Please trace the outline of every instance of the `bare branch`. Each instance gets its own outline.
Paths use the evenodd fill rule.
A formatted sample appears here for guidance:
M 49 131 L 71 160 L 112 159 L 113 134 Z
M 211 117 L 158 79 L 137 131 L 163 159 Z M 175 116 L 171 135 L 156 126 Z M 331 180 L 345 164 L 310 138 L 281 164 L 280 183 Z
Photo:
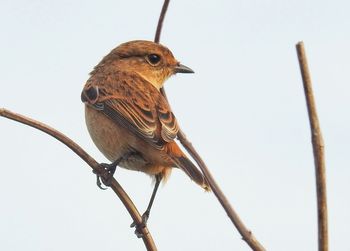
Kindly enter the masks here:
M 258 241 L 253 234 L 244 224 L 238 215 L 235 211 L 226 197 L 218 185 L 204 162 L 191 143 L 187 139 L 181 130 L 178 135 L 179 140 L 185 148 L 195 160 L 209 183 L 212 190 L 215 195 L 226 212 L 228 216 L 241 235 L 243 240 L 250 246 L 252 250 L 259 251 L 266 250 Z
M 313 153 L 314 157 L 316 180 L 317 197 L 318 217 L 318 245 L 319 251 L 328 251 L 328 220 L 327 209 L 326 186 L 326 175 L 325 166 L 324 147 L 324 143 L 317 114 L 315 101 L 312 88 L 312 84 L 305 51 L 303 42 L 299 42 L 296 46 L 297 53 L 302 77 L 309 119 L 311 131 L 312 139 Z
M 155 43 L 159 43 L 162 29 L 163 24 L 164 20 L 168 7 L 170 0 L 165 0 L 163 4 L 163 5 L 158 22 L 157 28 L 154 40 Z
M 210 186 L 213 192 L 226 212 L 228 216 L 239 232 L 242 236 L 243 240 L 245 240 L 250 247 L 254 250 L 260 251 L 265 250 L 264 248 L 257 240 L 250 230 L 248 230 L 241 220 L 216 182 L 210 172 L 206 165 L 191 143 L 186 137 L 182 130 L 180 128 L 177 136 L 179 140 L 184 147 L 196 162 L 202 171 Z M 159 19 L 156 33 L 155 38 L 155 42 L 159 43 L 161 32 L 162 26 L 167 9 L 170 0 L 165 0 L 163 6 Z M 160 89 L 160 91 L 167 100 L 167 96 L 164 87 Z
M 94 159 L 83 149 L 77 144 L 69 138 L 60 132 L 49 126 L 45 124 L 35 120 L 16 113 L 10 111 L 0 107 L 0 116 L 22 123 L 42 131 L 51 136 L 55 138 L 64 144 L 68 147 L 87 163 L 95 172 L 101 174 L 103 178 L 107 178 L 104 170 L 98 162 Z M 140 214 L 135 206 L 127 194 L 116 180 L 112 177 L 110 186 L 122 202 L 129 213 L 131 217 L 137 224 L 141 224 L 142 220 Z M 154 242 L 150 232 L 147 227 L 140 230 L 143 236 L 143 240 L 147 250 L 153 251 L 157 250 Z

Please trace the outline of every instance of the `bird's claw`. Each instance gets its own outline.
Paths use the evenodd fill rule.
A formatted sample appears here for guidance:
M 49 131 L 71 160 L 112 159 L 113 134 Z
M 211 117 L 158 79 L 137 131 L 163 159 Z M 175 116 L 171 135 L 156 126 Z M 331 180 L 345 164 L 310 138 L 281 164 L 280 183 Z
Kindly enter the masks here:
M 146 211 L 142 216 L 142 220 L 139 224 L 134 221 L 133 222 L 130 226 L 131 228 L 135 227 L 135 232 L 134 230 L 135 235 L 139 238 L 142 238 L 143 236 L 142 229 L 146 227 L 147 226 L 147 222 L 149 217 L 149 213 Z
M 102 185 L 101 178 L 97 173 L 96 175 L 96 179 L 97 177 L 96 183 L 98 187 L 102 190 L 107 190 L 107 187 L 103 187 Z
M 100 163 L 101 167 L 104 169 L 103 173 L 100 173 L 94 170 L 93 171 L 94 174 L 96 174 L 97 178 L 96 184 L 100 189 L 105 190 L 110 186 L 112 178 L 116 169 L 116 166 L 112 164 Z M 106 186 L 107 187 L 103 187 L 102 184 Z

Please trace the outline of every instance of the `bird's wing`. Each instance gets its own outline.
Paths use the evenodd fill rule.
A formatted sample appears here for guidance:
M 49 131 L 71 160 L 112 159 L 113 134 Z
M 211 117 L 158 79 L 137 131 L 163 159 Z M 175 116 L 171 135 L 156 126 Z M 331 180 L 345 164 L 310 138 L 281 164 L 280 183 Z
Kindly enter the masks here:
M 172 112 L 168 103 L 163 96 L 157 91 L 158 95 L 157 110 L 158 118 L 161 124 L 161 136 L 164 141 L 169 142 L 176 138 L 179 129 L 177 121 L 173 113 Z
M 176 136 L 179 129 L 177 123 L 176 119 L 171 110 L 167 102 L 157 89 L 147 81 L 135 73 L 118 72 L 106 77 L 93 77 L 89 80 L 82 93 L 82 100 L 102 112 L 116 123 L 126 128 L 142 139 L 148 142 L 153 146 L 159 149 L 163 147 L 165 143 L 173 140 Z M 89 101 L 91 96 L 93 103 Z

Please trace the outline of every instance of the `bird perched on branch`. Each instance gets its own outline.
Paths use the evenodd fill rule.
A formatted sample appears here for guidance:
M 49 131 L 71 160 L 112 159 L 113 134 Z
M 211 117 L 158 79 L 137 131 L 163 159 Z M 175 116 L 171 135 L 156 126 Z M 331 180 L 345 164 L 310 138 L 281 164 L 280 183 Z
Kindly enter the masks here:
M 175 117 L 167 101 L 160 92 L 160 88 L 169 77 L 177 73 L 194 73 L 191 69 L 179 63 L 168 48 L 162 45 L 148 41 L 137 40 L 121 44 L 110 52 L 94 69 L 81 94 L 81 98 L 85 105 L 85 115 L 87 127 L 91 137 L 98 148 L 112 163 L 108 164 L 102 164 L 109 177 L 113 176 L 117 166 L 132 170 L 141 171 L 153 176 L 156 180 L 154 189 L 148 207 L 142 217 L 144 225 L 149 217 L 151 207 L 160 182 L 168 177 L 173 167 L 181 169 L 196 183 L 206 190 L 210 190 L 209 186 L 201 171 L 186 157 L 174 140 L 177 135 L 179 128 Z M 108 186 L 108 180 L 101 178 L 102 182 Z M 98 186 L 102 185 L 98 174 Z

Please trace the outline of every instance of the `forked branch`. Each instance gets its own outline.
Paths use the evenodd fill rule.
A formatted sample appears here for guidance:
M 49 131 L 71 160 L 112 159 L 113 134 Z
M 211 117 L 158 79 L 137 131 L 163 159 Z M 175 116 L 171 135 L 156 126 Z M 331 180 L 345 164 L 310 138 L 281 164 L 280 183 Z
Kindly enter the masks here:
M 16 113 L 10 111 L 0 107 L 0 116 L 22 123 L 42 131 L 51 136 L 55 138 L 64 144 L 72 150 L 82 159 L 97 173 L 101 174 L 103 178 L 107 178 L 103 168 L 98 162 L 94 159 L 83 149 L 77 144 L 69 138 L 60 132 L 53 128 L 45 124 L 35 120 Z M 127 194 L 123 189 L 119 183 L 113 178 L 112 179 L 108 178 L 112 181 L 111 182 L 110 186 L 112 189 L 122 202 L 129 213 L 131 217 L 137 224 L 141 224 L 142 220 L 140 214 L 135 206 Z M 150 232 L 147 227 L 140 229 L 144 243 L 148 251 L 153 251 L 157 250 L 154 242 Z
M 297 53 L 302 77 L 308 113 L 310 125 L 314 158 L 316 179 L 317 201 L 318 223 L 318 247 L 319 251 L 328 251 L 328 219 L 327 208 L 326 185 L 325 157 L 324 154 L 324 143 L 317 114 L 315 101 L 312 88 L 311 76 L 309 70 L 305 51 L 303 42 L 299 42 L 296 46 Z

